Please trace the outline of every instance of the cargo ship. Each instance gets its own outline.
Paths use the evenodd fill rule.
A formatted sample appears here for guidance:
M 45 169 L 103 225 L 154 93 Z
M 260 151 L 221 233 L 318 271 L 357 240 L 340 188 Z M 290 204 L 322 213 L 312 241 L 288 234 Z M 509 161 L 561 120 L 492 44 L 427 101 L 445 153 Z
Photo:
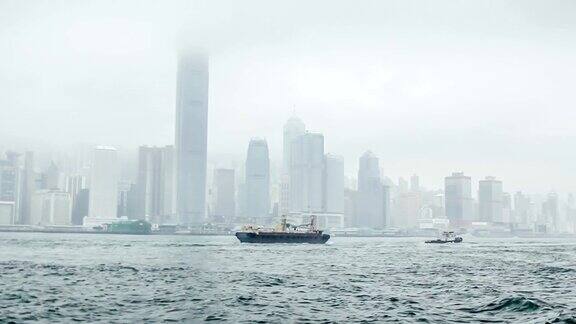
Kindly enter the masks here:
M 449 231 L 451 232 L 443 232 L 442 237 L 434 240 L 428 240 L 424 242 L 427 243 L 438 244 L 451 243 L 461 243 L 463 242 L 463 238 L 459 236 L 455 236 L 454 232 Z
M 316 229 L 316 217 L 311 215 L 310 223 L 301 225 L 294 225 L 287 223 L 285 215 L 282 219 L 280 224 L 273 229 L 269 229 L 245 225 L 240 231 L 235 234 L 238 239 L 243 243 L 299 243 L 320 244 L 324 244 L 330 239 L 330 235 L 322 233 L 324 231 Z

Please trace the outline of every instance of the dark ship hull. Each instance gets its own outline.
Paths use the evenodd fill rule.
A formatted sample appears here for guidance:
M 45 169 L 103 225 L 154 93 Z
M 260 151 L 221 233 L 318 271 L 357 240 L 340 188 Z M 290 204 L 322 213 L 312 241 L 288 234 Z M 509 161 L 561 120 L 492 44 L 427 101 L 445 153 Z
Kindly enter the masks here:
M 440 239 L 432 240 L 425 241 L 425 243 L 439 244 L 450 243 L 459 243 L 463 242 L 463 239 L 460 237 L 456 237 L 455 239 L 447 240 Z
M 236 237 L 243 243 L 299 243 L 320 244 L 324 244 L 330 239 L 330 235 L 319 232 L 311 233 L 278 232 L 237 232 Z

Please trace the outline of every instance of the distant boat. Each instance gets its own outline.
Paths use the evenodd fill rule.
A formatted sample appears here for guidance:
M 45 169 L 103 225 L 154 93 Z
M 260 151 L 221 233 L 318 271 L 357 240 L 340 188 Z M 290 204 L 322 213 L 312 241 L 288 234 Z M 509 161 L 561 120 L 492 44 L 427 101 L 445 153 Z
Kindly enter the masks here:
M 441 237 L 437 239 L 433 240 L 428 240 L 424 242 L 427 243 L 436 243 L 440 244 L 447 243 L 459 243 L 463 242 L 463 238 L 458 236 L 455 236 L 454 232 L 450 231 L 451 232 L 443 232 Z
M 238 239 L 243 243 L 299 243 L 320 244 L 324 244 L 330 239 L 330 235 L 326 234 L 323 234 L 323 231 L 316 228 L 316 216 L 312 215 L 310 221 L 310 223 L 301 225 L 292 225 L 287 223 L 285 215 L 282 219 L 280 224 L 273 229 L 267 229 L 245 225 L 240 231 L 235 234 Z

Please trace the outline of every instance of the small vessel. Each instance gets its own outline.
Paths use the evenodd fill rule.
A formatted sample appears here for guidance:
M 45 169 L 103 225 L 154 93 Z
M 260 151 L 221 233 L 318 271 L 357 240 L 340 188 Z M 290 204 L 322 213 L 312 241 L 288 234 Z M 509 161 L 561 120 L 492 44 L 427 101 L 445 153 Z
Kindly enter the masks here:
M 320 244 L 324 244 L 330 239 L 330 235 L 322 233 L 324 231 L 316 229 L 316 216 L 312 215 L 310 219 L 310 223 L 301 225 L 294 225 L 287 223 L 286 217 L 283 216 L 280 224 L 273 229 L 269 229 L 245 225 L 240 231 L 235 234 L 238 239 L 243 243 L 299 243 Z
M 133 234 L 146 235 L 151 233 L 151 229 L 152 225 L 148 222 L 143 220 L 122 220 L 124 221 L 119 221 L 108 224 L 105 224 L 104 229 L 106 233 L 117 234 Z
M 440 244 L 447 243 L 459 243 L 463 242 L 463 238 L 458 236 L 455 236 L 454 232 L 450 231 L 448 232 L 444 232 L 442 233 L 442 237 L 434 240 L 428 240 L 424 242 L 427 243 L 442 243 Z

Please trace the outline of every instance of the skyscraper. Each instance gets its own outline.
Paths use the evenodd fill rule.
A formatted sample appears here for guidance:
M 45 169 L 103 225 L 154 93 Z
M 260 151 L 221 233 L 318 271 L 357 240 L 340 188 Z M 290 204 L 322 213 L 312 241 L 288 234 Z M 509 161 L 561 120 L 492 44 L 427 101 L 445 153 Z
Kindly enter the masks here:
M 138 189 L 138 205 L 139 209 L 137 215 L 138 218 L 161 224 L 170 221 L 172 216 L 175 212 L 175 205 L 174 162 L 174 150 L 173 146 L 159 147 L 152 147 L 142 146 L 139 150 L 139 168 L 137 184 Z
M 30 214 L 31 202 L 32 196 L 35 190 L 35 184 L 34 161 L 34 156 L 33 152 L 28 151 L 25 155 L 24 169 L 22 177 L 21 203 L 20 214 L 20 224 L 30 225 L 31 218 Z
M 331 213 L 344 213 L 344 159 L 340 156 L 330 154 L 326 154 L 324 162 L 324 177 L 323 200 L 324 212 Z
M 324 135 L 317 133 L 307 133 L 298 137 L 292 141 L 290 175 L 290 212 L 323 212 L 323 189 L 324 167 Z
M 89 196 L 89 218 L 88 223 L 91 224 L 97 223 L 101 220 L 110 220 L 117 219 L 118 170 L 117 153 L 116 148 L 104 146 L 98 146 L 94 151 L 94 157 L 92 167 Z
M 249 144 L 246 161 L 246 176 L 245 180 L 246 188 L 246 216 L 250 219 L 260 224 L 268 222 L 270 206 L 270 167 L 268 146 L 266 140 L 262 139 L 252 139 Z
M 226 222 L 232 221 L 235 215 L 235 169 L 216 169 L 214 172 L 214 187 L 216 198 L 215 197 L 214 215 L 219 221 Z
M 199 224 L 203 222 L 205 217 L 207 159 L 207 128 L 208 106 L 209 72 L 209 63 L 208 56 L 204 53 L 187 51 L 179 53 L 176 102 L 176 134 L 177 196 L 177 210 L 180 224 Z
M 66 192 L 58 190 L 39 190 L 33 194 L 31 208 L 31 221 L 32 225 L 71 225 L 72 202 L 71 201 L 70 194 Z
M 502 189 L 502 182 L 492 177 L 487 177 L 479 182 L 478 200 L 479 204 L 479 220 L 485 222 L 503 222 L 503 207 L 502 200 L 503 196 Z
M 292 160 L 292 145 L 295 139 L 305 134 L 305 125 L 298 117 L 293 116 L 285 123 L 283 131 L 283 160 L 280 184 L 280 189 L 279 210 L 282 215 L 286 215 L 291 209 L 291 205 L 290 200 L 291 196 L 290 189 L 290 183 Z
M 415 192 L 421 191 L 420 190 L 420 186 L 419 179 L 418 175 L 415 174 L 411 176 L 410 181 L 410 191 Z
M 559 231 L 559 213 L 558 194 L 555 192 L 550 192 L 547 196 L 546 200 L 542 204 L 542 215 L 543 219 L 542 220 L 546 227 L 547 232 Z
M 379 160 L 371 151 L 367 151 L 359 158 L 357 209 L 356 221 L 358 226 L 374 228 L 382 228 L 387 225 L 387 204 L 386 200 L 389 199 L 389 193 L 385 191 L 382 182 L 380 171 Z
M 18 154 L 13 152 L 6 152 L 6 160 L 0 160 L 0 202 L 4 202 L 4 208 L 5 219 L 10 219 L 12 224 L 18 223 L 20 199 L 20 174 L 18 164 Z
M 529 220 L 530 199 L 527 195 L 523 194 L 520 190 L 514 194 L 514 212 L 515 222 L 522 224 L 527 224 Z
M 283 166 L 282 173 L 289 176 L 290 172 L 291 162 L 291 158 L 292 142 L 300 136 L 305 134 L 305 125 L 298 117 L 294 116 L 288 120 L 284 126 L 283 135 Z
M 471 194 L 471 178 L 465 175 L 461 172 L 456 172 L 445 178 L 445 204 L 446 216 L 450 221 L 452 226 L 459 226 L 464 225 L 468 222 L 472 221 L 473 213 L 473 200 Z

